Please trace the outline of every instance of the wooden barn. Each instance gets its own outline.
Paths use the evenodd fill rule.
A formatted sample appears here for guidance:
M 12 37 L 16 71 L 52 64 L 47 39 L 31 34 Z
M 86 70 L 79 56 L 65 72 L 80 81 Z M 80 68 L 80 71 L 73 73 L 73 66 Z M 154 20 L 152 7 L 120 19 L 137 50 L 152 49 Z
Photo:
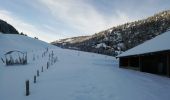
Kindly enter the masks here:
M 120 58 L 119 59 L 119 67 L 122 68 L 126 68 L 138 70 L 144 72 L 145 72 L 162 75 L 170 77 L 170 30 L 169 32 L 163 33 L 163 34 L 156 37 L 143 43 L 143 44 L 137 46 L 131 49 L 130 49 L 123 53 L 116 57 Z

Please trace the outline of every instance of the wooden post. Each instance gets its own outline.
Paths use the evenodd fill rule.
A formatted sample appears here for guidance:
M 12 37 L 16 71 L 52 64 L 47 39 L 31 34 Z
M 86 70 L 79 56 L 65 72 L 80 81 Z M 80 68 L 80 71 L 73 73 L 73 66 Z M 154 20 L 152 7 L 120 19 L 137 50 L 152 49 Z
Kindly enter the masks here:
M 121 63 L 121 59 L 124 59 L 120 57 L 119 60 L 119 67 L 121 68 L 122 67 Z
M 42 68 L 41 72 L 43 72 L 43 65 Z
M 139 70 L 142 71 L 141 60 L 141 56 L 139 54 Z
M 39 70 L 37 70 L 37 78 L 39 75 Z
M 49 62 L 47 62 L 47 70 L 49 67 Z
M 30 95 L 29 86 L 29 80 L 26 80 L 25 85 L 26 83 L 26 96 Z
M 169 62 L 170 64 L 169 59 L 169 54 L 167 54 L 167 76 L 170 77 L 170 65 Z
M 128 59 L 128 67 L 130 67 L 130 57 L 126 59 Z
M 36 75 L 34 75 L 34 83 L 36 83 Z

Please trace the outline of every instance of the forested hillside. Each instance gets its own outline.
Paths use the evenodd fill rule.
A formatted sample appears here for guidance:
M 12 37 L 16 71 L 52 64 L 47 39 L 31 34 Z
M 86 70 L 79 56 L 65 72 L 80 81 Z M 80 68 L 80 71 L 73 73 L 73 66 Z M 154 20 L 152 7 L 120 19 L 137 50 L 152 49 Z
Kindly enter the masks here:
M 170 10 L 167 10 L 154 15 L 150 17 L 145 19 L 132 22 L 121 25 L 102 31 L 91 36 L 81 37 L 77 37 L 65 39 L 53 42 L 52 43 L 52 44 L 65 48 L 76 49 L 84 51 L 92 52 L 109 55 L 115 56 L 123 51 L 127 50 L 140 44 L 146 41 L 147 40 L 151 39 L 158 35 L 170 30 Z
M 19 32 L 11 25 L 4 21 L 0 19 L 0 32 L 6 34 L 6 33 L 11 34 L 19 34 Z

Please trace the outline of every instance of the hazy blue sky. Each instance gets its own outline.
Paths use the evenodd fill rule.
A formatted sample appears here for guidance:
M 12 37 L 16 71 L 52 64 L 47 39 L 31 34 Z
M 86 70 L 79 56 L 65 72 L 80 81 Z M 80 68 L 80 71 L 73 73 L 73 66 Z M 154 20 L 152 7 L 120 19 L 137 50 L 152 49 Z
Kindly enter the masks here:
M 142 19 L 152 15 L 161 11 L 170 9 L 170 0 L 0 0 L 0 19 L 4 20 L 13 25 L 19 32 L 23 32 L 33 37 L 35 36 L 42 40 L 49 42 L 59 39 L 69 37 L 84 35 L 90 35 L 108 28 L 131 21 Z

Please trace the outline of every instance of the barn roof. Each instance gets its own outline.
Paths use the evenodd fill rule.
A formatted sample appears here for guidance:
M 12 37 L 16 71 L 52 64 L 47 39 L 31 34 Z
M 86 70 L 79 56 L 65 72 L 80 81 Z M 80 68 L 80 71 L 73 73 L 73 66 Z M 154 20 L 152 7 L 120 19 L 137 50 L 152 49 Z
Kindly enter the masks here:
M 117 56 L 118 57 L 123 57 L 128 56 L 139 55 L 143 54 L 156 52 L 170 50 L 170 31 L 164 33 L 160 35 L 159 35 L 152 39 L 145 42 L 144 43 L 137 46 L 131 49 L 130 49 L 123 53 Z

